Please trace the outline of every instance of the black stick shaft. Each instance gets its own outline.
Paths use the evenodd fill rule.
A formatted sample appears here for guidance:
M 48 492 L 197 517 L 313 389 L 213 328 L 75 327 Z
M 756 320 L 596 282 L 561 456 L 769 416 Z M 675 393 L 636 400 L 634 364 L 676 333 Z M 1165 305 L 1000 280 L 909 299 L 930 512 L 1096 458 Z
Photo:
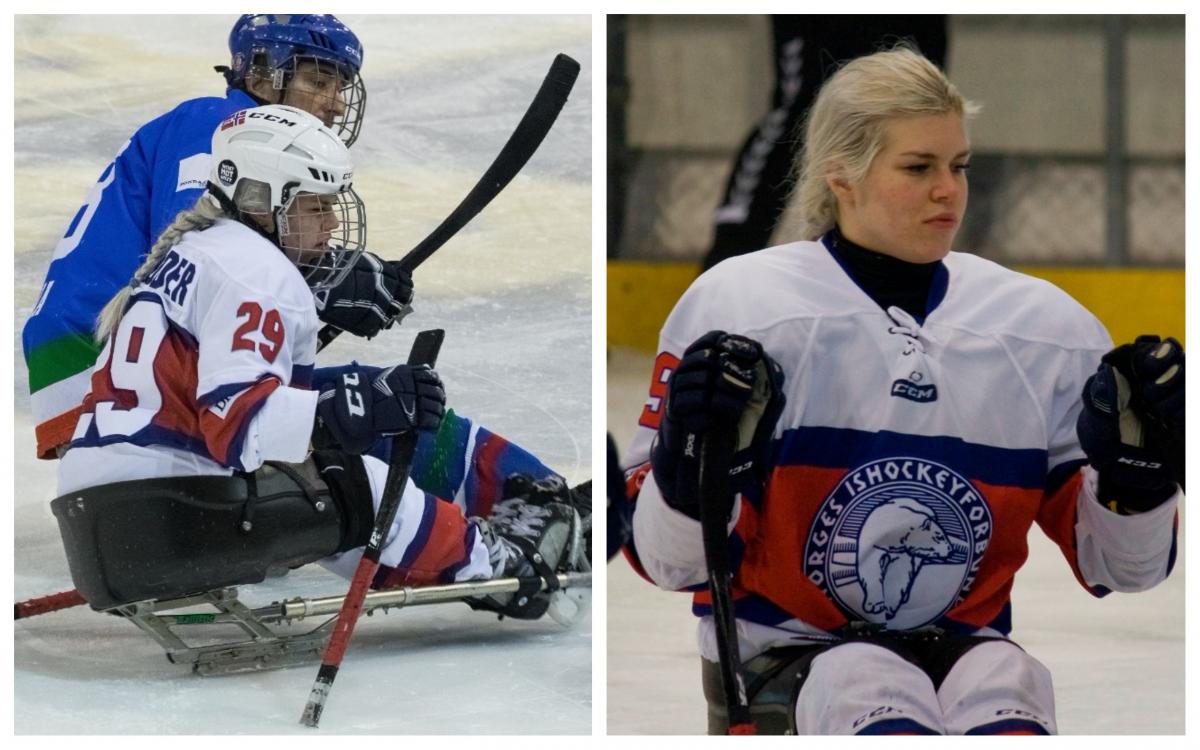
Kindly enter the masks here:
M 580 71 L 579 63 L 561 52 L 555 58 L 538 91 L 521 120 L 496 158 L 468 194 L 443 222 L 400 261 L 401 265 L 410 271 L 422 263 L 463 227 L 501 192 L 524 166 L 543 141 L 564 105 Z
M 699 486 L 702 533 L 724 697 L 728 716 L 729 734 L 745 734 L 754 732 L 741 664 L 732 594 L 732 576 L 729 555 L 727 527 L 733 500 L 729 479 L 730 460 L 735 448 L 733 426 L 727 429 L 715 428 L 702 438 L 699 463 Z
M 579 63 L 567 55 L 559 53 L 555 58 L 544 80 L 524 115 L 495 159 L 477 183 L 460 203 L 438 226 L 399 261 L 403 268 L 411 273 L 467 224 L 501 192 L 521 170 L 538 148 L 553 125 L 566 102 L 580 71 Z M 323 348 L 340 334 L 341 330 L 326 324 L 319 333 L 318 351 Z

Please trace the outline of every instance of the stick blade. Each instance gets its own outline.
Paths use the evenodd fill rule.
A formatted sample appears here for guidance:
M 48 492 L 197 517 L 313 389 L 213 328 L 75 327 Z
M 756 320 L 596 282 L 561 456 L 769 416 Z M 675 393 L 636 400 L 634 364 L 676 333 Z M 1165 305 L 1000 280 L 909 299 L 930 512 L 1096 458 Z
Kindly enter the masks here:
M 580 63 L 564 53 L 558 53 L 552 63 L 545 79 L 561 92 L 563 103 L 572 89 L 581 70 Z

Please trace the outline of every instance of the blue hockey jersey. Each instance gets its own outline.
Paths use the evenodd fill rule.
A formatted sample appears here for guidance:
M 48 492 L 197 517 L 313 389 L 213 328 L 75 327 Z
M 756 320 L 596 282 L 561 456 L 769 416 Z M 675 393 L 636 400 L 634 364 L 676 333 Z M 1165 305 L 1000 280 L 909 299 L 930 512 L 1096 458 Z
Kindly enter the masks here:
M 139 128 L 105 168 L 55 248 L 42 291 L 23 331 L 23 347 L 28 369 L 39 456 L 52 458 L 55 448 L 70 439 L 88 383 L 88 374 L 102 346 L 92 336 L 97 314 L 122 285 L 127 283 L 151 246 L 180 210 L 191 207 L 202 193 L 208 177 L 212 134 L 221 121 L 237 110 L 257 106 L 251 97 L 241 90 L 230 89 L 225 97 L 208 97 L 189 100 Z

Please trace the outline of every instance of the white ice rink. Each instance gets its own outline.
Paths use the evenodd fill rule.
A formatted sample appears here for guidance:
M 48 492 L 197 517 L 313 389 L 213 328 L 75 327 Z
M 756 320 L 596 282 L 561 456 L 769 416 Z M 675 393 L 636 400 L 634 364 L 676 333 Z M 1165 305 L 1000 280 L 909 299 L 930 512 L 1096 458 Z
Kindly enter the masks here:
M 1095 600 L 1075 580 L 1059 550 L 1035 526 L 1030 535 L 1030 559 L 1017 575 L 1013 597 L 1013 639 L 1050 669 L 1055 683 L 1059 730 L 1063 734 L 1182 734 L 1184 730 L 1184 567 L 1181 512 L 1180 555 L 1171 578 L 1155 589 L 1137 595 L 1115 594 Z M 608 564 L 607 635 L 607 729 L 610 734 L 703 734 L 707 725 L 690 595 L 659 590 L 634 573 L 623 557 Z M 627 446 L 645 399 L 653 362 L 652 357 L 614 349 L 608 361 L 608 425 L 622 450 Z
M 437 225 L 481 175 L 522 115 L 557 51 L 580 61 L 583 72 L 557 124 L 520 176 L 491 205 L 416 274 L 416 310 L 401 327 L 365 343 L 343 336 L 321 356 L 321 363 L 402 361 L 416 329 L 436 326 L 448 329 L 439 364 L 452 408 L 530 449 L 574 483 L 591 477 L 591 20 L 588 16 L 343 17 L 366 48 L 363 73 L 368 92 L 366 124 L 353 152 L 359 165 L 355 187 L 367 205 L 369 249 L 397 259 Z M 17 17 L 15 21 L 15 179 L 23 197 L 15 216 L 15 597 L 22 599 L 72 587 L 49 502 L 55 493 L 55 465 L 36 460 L 20 331 L 38 292 L 53 246 L 107 162 L 136 127 L 189 97 L 223 94 L 223 81 L 211 66 L 228 63 L 226 39 L 235 17 Z M 512 623 L 450 603 L 373 616 L 359 625 L 321 723 L 322 733 L 578 734 L 591 732 L 591 619 L 567 631 L 549 620 Z M 297 723 L 317 667 L 203 679 L 167 662 L 160 648 L 127 622 L 79 608 L 15 623 L 14 727 L 17 734 L 296 734 L 309 732 Z M 336 595 L 347 588 L 342 580 L 312 566 L 241 593 L 254 606 L 292 595 Z

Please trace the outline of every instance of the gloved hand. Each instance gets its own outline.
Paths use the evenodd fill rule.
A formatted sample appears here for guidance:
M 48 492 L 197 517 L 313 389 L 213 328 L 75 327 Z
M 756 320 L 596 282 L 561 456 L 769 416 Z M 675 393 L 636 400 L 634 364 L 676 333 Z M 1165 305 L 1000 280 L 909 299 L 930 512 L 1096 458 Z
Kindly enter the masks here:
M 614 440 L 609 433 L 607 449 L 607 480 L 608 484 L 607 513 L 607 557 L 610 561 L 629 540 L 632 534 L 631 529 L 632 508 L 627 498 L 624 475 L 621 469 Z
M 713 430 L 734 430 L 737 435 L 735 453 L 730 464 L 732 477 L 736 471 L 735 491 L 743 491 L 764 484 L 766 477 L 762 470 L 769 451 L 771 435 L 784 403 L 782 370 L 757 341 L 745 337 L 712 330 L 689 346 L 668 381 L 666 403 L 656 442 L 651 451 L 651 461 L 656 482 L 668 504 L 692 518 L 700 518 L 698 462 L 700 443 L 706 433 Z
M 1156 336 L 1140 336 L 1134 343 L 1121 346 L 1105 355 L 1096 373 L 1088 379 L 1083 392 L 1083 410 L 1077 422 L 1077 434 L 1090 463 L 1099 473 L 1099 500 L 1109 508 L 1122 513 L 1146 512 L 1166 501 L 1184 481 L 1184 416 L 1185 390 L 1184 353 L 1178 341 L 1172 338 L 1162 341 Z
M 411 274 L 402 268 L 398 262 L 384 261 L 372 253 L 363 252 L 345 277 L 337 286 L 315 296 L 319 319 L 351 334 L 370 338 L 397 322 L 410 312 L 414 289 Z
M 438 374 L 426 365 L 398 365 L 380 373 L 373 381 L 365 367 L 355 366 L 344 373 L 336 386 L 320 393 L 318 400 L 313 440 L 314 447 L 319 449 L 335 447 L 356 455 L 364 454 L 378 438 L 413 430 L 436 430 L 445 412 L 445 393 Z

